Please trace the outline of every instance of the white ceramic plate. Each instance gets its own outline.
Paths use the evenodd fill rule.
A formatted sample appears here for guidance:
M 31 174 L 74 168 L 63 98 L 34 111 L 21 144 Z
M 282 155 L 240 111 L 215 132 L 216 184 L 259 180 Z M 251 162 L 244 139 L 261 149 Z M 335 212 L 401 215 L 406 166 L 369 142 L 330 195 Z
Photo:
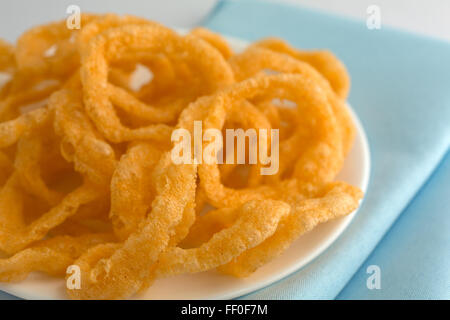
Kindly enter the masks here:
M 269 285 L 291 274 L 307 264 L 328 248 L 348 226 L 358 210 L 345 217 L 322 224 L 293 243 L 288 250 L 279 257 L 261 268 L 248 278 L 238 279 L 216 273 L 212 271 L 191 275 L 183 275 L 171 278 L 157 280 L 153 286 L 146 292 L 138 297 L 138 299 L 229 299 L 241 296 Z M 370 156 L 368 142 L 363 128 L 358 118 L 349 106 L 356 128 L 356 136 L 354 145 L 346 160 L 338 179 L 348 182 L 359 187 L 366 193 L 370 172 Z M 47 276 L 43 274 L 33 273 L 25 280 L 19 283 L 0 284 L 0 289 L 16 296 L 28 299 L 66 299 L 65 288 L 65 281 Z M 245 41 L 228 37 L 229 42 L 235 51 L 239 52 L 247 45 Z

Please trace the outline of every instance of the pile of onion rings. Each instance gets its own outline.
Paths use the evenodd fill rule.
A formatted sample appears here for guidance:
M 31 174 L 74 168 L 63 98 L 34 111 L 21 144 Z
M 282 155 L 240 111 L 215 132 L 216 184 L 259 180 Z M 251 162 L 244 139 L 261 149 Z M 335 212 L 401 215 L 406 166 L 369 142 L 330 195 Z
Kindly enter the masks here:
M 21 281 L 34 271 L 65 278 L 67 267 L 76 266 L 80 269 L 81 288 L 67 288 L 68 297 L 75 299 L 124 299 L 144 290 L 160 278 L 212 270 L 238 277 L 247 276 L 285 251 L 293 241 L 319 224 L 350 213 L 357 208 L 363 195 L 359 188 L 335 180 L 353 143 L 355 130 L 345 105 L 350 81 L 344 65 L 329 51 L 301 51 L 278 39 L 266 39 L 252 44 L 243 52 L 235 53 L 221 36 L 203 28 L 196 28 L 184 36 L 155 22 L 132 16 L 102 15 L 82 15 L 81 29 L 67 30 L 65 20 L 36 27 L 23 34 L 14 46 L 0 40 L 0 72 L 4 80 L 0 85 L 0 281 Z M 202 121 L 204 129 L 250 128 L 279 130 L 279 171 L 273 175 L 261 175 L 260 170 L 265 164 L 174 163 L 171 157 L 173 129 L 184 129 L 194 134 L 194 121 Z M 203 140 L 203 150 L 213 142 Z

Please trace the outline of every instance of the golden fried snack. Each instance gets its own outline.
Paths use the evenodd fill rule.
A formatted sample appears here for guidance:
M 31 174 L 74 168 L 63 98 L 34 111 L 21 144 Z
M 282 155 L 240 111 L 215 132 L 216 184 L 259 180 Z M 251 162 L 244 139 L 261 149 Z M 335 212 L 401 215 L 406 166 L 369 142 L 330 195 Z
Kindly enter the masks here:
M 173 235 L 169 242 L 168 247 L 176 246 L 184 239 L 185 239 L 189 232 L 197 216 L 195 209 L 196 204 L 195 199 L 191 199 L 187 204 L 183 212 L 182 218 L 180 222 L 174 229 Z M 152 278 L 149 279 L 152 280 Z M 144 286 L 145 288 L 145 283 Z
M 67 172 L 71 171 L 69 165 L 62 157 L 59 150 L 59 139 L 55 136 L 53 128 L 53 116 L 49 114 L 46 119 L 37 125 L 18 140 L 14 164 L 16 169 L 15 173 L 21 182 L 23 190 L 28 193 L 43 200 L 50 205 L 56 205 L 63 197 L 63 193 L 53 188 L 49 187 L 50 182 L 63 178 L 68 180 Z
M 196 73 L 202 76 L 204 80 L 204 85 L 203 89 L 206 94 L 232 82 L 233 77 L 230 69 L 219 53 L 211 48 L 203 42 L 194 37 L 181 37 L 171 30 L 158 26 L 141 26 L 133 25 L 116 29 L 112 29 L 93 39 L 82 58 L 82 67 L 81 71 L 86 108 L 87 112 L 98 128 L 110 141 L 115 142 L 127 141 L 137 139 L 152 139 L 160 141 L 167 141 L 172 129 L 164 124 L 151 125 L 135 129 L 129 128 L 122 125 L 109 98 L 108 92 L 110 88 L 107 84 L 108 60 L 120 60 L 121 56 L 127 52 L 140 51 L 145 50 L 149 52 L 164 52 L 170 55 L 174 51 L 182 50 L 186 52 L 184 61 L 196 69 Z M 165 39 L 165 45 L 161 46 L 161 42 L 155 40 L 159 38 Z
M 59 91 L 53 94 L 49 102 L 50 108 L 54 109 L 55 114 L 54 125 L 56 134 L 62 138 L 60 145 L 60 150 L 65 160 L 74 164 L 74 169 L 85 176 L 92 182 L 100 186 L 108 187 L 117 163 L 114 150 L 103 138 L 97 131 L 85 113 L 81 93 L 81 88 L 67 88 Z
M 255 43 L 239 54 L 234 54 L 225 38 L 204 28 L 196 28 L 183 36 L 155 22 L 133 16 L 82 14 L 81 29 L 67 29 L 65 20 L 32 28 L 20 36 L 16 47 L 0 40 L 0 108 L 0 281 L 18 281 L 26 278 L 30 272 L 41 271 L 51 276 L 73 278 L 65 272 L 72 264 L 81 270 L 81 289 L 67 288 L 68 297 L 75 299 L 114 299 L 127 298 L 146 289 L 160 278 L 217 269 L 223 273 L 240 277 L 248 275 L 283 252 L 292 242 L 321 223 L 348 214 L 357 208 L 362 195 L 360 190 L 343 182 L 333 182 L 354 140 L 354 127 L 344 103 L 349 87 L 349 79 L 344 66 L 328 51 L 300 51 L 277 39 L 267 39 Z M 229 129 L 255 132 L 258 139 L 248 137 L 249 144 L 235 145 L 236 133 L 227 138 Z M 194 137 L 182 152 L 185 162 L 179 163 L 180 150 L 174 129 Z M 203 130 L 200 143 L 194 143 L 198 120 Z M 222 132 L 220 151 L 213 148 Z M 224 165 L 212 160 L 224 156 Z M 273 167 L 276 171 L 262 175 Z
M 165 153 L 156 169 L 156 196 L 152 203 L 152 210 L 136 232 L 131 234 L 123 244 L 114 247 L 114 251 L 110 248 L 89 250 L 74 263 L 81 267 L 83 290 L 68 290 L 68 294 L 73 298 L 80 299 L 103 298 L 101 299 L 123 298 L 131 295 L 141 288 L 144 280 L 150 276 L 152 266 L 160 254 L 168 245 L 172 231 L 181 220 L 187 204 L 194 199 L 195 187 L 196 169 L 195 165 L 175 165 L 171 162 L 170 153 Z
M 77 35 L 76 40 L 78 50 L 81 55 L 87 51 L 90 40 L 100 34 L 109 29 L 120 27 L 126 25 L 145 25 L 162 26 L 156 22 L 152 21 L 142 18 L 131 15 L 127 15 L 121 16 L 114 14 L 106 14 L 106 15 L 98 17 L 89 23 L 84 27 L 80 31 Z
M 144 85 L 135 92 L 130 92 L 137 97 L 161 95 L 161 91 L 169 90 L 176 78 L 175 77 L 173 65 L 166 56 L 143 51 L 141 52 L 124 53 L 121 57 L 120 61 L 113 61 L 108 75 L 112 84 L 134 91 L 130 83 L 133 73 L 139 65 L 143 65 L 149 68 L 153 76 L 153 80 Z M 80 53 L 86 52 L 91 39 L 109 29 L 120 27 L 126 25 L 133 25 L 162 26 L 158 23 L 130 15 L 120 16 L 112 14 L 108 14 L 93 21 L 80 31 L 77 37 L 78 48 Z M 156 109 L 152 112 L 153 107 L 148 105 L 143 108 L 134 109 L 133 111 L 145 110 L 138 116 L 144 116 L 150 112 L 153 120 L 161 113 L 167 114 L 163 108 Z M 112 91 L 111 94 L 117 94 L 111 97 L 114 103 L 118 103 L 117 107 L 122 107 L 127 111 L 126 99 L 117 99 L 117 95 L 120 97 L 120 92 Z M 173 113 L 169 113 L 171 122 L 175 120 Z M 133 101 L 131 106 L 139 102 Z
M 46 99 L 56 90 L 60 87 L 60 82 L 52 80 L 44 80 L 41 78 L 26 77 L 26 75 L 22 73 L 15 73 L 14 76 L 8 84 L 4 92 L 5 96 L 0 102 L 0 121 L 4 122 L 5 121 L 13 120 L 28 112 L 41 108 L 45 105 Z M 24 82 L 28 79 L 28 83 Z
M 15 50 L 13 46 L 9 43 L 1 39 L 0 40 L 0 72 L 3 72 L 12 73 L 15 68 L 15 57 L 14 59 Z
M 260 110 L 251 103 L 246 100 L 242 100 L 231 106 L 224 125 L 223 131 L 230 127 L 237 128 L 241 128 L 244 130 L 258 128 L 255 130 L 257 135 L 262 131 L 271 132 L 272 127 L 269 121 Z M 266 154 L 270 152 L 271 140 L 270 135 L 262 136 L 258 143 L 258 145 L 250 146 L 250 141 L 246 148 L 245 153 L 248 158 L 251 152 L 257 155 L 255 158 L 256 163 L 246 165 L 249 167 L 248 174 L 245 185 L 249 187 L 255 187 L 260 184 L 263 177 L 260 173 L 260 171 L 263 166 L 259 154 Z M 234 164 L 224 164 L 220 166 L 222 176 L 222 180 L 236 180 L 237 177 L 231 173 L 239 169 L 237 154 L 237 145 L 234 146 L 236 147 L 232 150 L 225 149 L 224 161 L 229 158 L 230 151 L 234 151 L 233 155 L 235 159 L 233 159 Z M 227 138 L 225 133 L 223 143 L 225 148 L 227 145 Z M 255 150 L 257 146 L 260 150 Z
M 192 226 L 189 233 L 185 239 L 181 242 L 179 246 L 183 248 L 193 248 L 198 247 L 210 240 L 213 235 L 221 230 L 231 226 L 236 220 L 240 213 L 240 211 L 236 208 L 223 208 L 211 210 L 202 215 L 199 215 Z
M 48 115 L 48 109 L 37 109 L 30 112 L 22 115 L 15 119 L 3 122 L 0 123 L 0 148 L 8 147 L 17 142 L 22 135 L 27 132 L 32 128 L 36 126 L 47 119 Z
M 35 241 L 42 239 L 51 229 L 60 224 L 69 217 L 75 214 L 79 207 L 92 201 L 102 195 L 96 188 L 89 184 L 85 184 L 66 195 L 59 203 L 30 223 L 26 224 L 25 221 L 24 210 L 26 198 L 26 194 L 22 187 L 18 174 L 13 173 L 0 191 L 0 249 L 7 253 L 15 253 L 21 250 L 28 245 Z
M 314 82 L 299 75 L 283 75 L 263 75 L 243 81 L 227 89 L 222 93 L 218 93 L 210 108 L 209 115 L 204 122 L 207 128 L 221 128 L 228 109 L 236 100 L 253 98 L 272 89 L 283 89 L 282 93 L 285 97 L 297 102 L 298 113 L 302 113 L 309 130 L 308 135 L 304 138 L 308 143 L 302 155 L 297 161 L 295 178 L 298 182 L 301 189 L 310 192 L 332 180 L 340 169 L 344 159 L 342 149 L 341 139 L 338 127 L 330 105 L 325 94 L 325 89 L 321 87 L 319 82 Z M 275 186 L 261 186 L 238 190 L 225 187 L 220 180 L 220 172 L 217 165 L 204 163 L 199 168 L 200 182 L 207 195 L 210 202 L 217 207 L 231 207 L 240 205 L 250 200 L 267 198 L 280 199 L 280 190 L 285 190 L 291 182 L 282 182 Z
M 286 203 L 280 201 L 266 200 L 264 201 L 253 201 L 246 203 L 240 208 L 229 211 L 226 213 L 235 217 L 234 223 L 229 227 L 223 229 L 216 233 L 206 242 L 196 248 L 188 249 L 184 249 L 177 247 L 170 248 L 160 254 L 156 273 L 160 276 L 174 275 L 184 273 L 194 273 L 208 270 L 219 266 L 229 261 L 249 249 L 256 246 L 272 235 L 276 230 L 280 219 L 288 215 L 290 208 Z
M 4 186 L 3 185 L 14 170 L 13 163 L 10 158 L 6 153 L 2 152 L 0 152 L 0 186 Z
M 155 192 L 153 188 L 152 173 L 162 154 L 161 150 L 147 143 L 138 143 L 130 146 L 126 153 L 121 158 L 113 175 L 111 183 L 111 205 L 110 218 L 115 232 L 118 237 L 123 240 L 127 239 L 129 235 L 137 230 L 139 225 L 145 218 L 147 213 L 150 208 Z
M 329 85 L 324 77 L 306 62 L 294 58 L 287 54 L 281 53 L 256 45 L 249 48 L 242 53 L 233 56 L 230 60 L 230 65 L 232 66 L 236 79 L 243 80 L 251 77 L 262 71 L 267 70 L 288 73 L 300 74 L 312 79 L 321 83 L 322 87 L 327 88 L 326 94 L 337 118 L 341 130 L 343 149 L 346 155 L 351 147 L 354 139 L 355 129 L 349 113 L 342 99 L 338 98 Z
M 196 36 L 207 42 L 218 50 L 227 61 L 233 54 L 233 51 L 224 38 L 218 34 L 211 31 L 202 27 L 198 27 L 191 30 L 189 34 Z
M 26 278 L 31 271 L 41 271 L 53 276 L 65 276 L 67 267 L 73 263 L 73 261 L 89 248 L 105 242 L 110 242 L 116 240 L 112 234 L 85 234 L 77 237 L 63 236 L 58 236 L 45 240 L 40 241 L 6 259 L 0 259 L 0 281 L 20 281 Z
M 306 62 L 312 66 L 322 74 L 329 82 L 332 87 L 340 98 L 345 100 L 348 94 L 350 86 L 350 79 L 344 64 L 340 61 L 330 52 L 326 50 L 322 50 L 304 51 L 293 48 L 283 40 L 276 38 L 266 38 L 255 43 L 251 46 L 263 47 L 278 52 L 284 53 L 293 57 L 298 60 Z
M 33 74 L 46 75 L 52 77 L 65 77 L 78 68 L 80 61 L 77 48 L 76 39 L 79 29 L 69 29 L 66 24 L 66 19 L 60 21 L 35 27 L 25 32 L 17 41 L 15 56 L 17 64 L 17 68 L 21 71 Z M 98 17 L 94 15 L 81 14 L 80 23 L 81 27 Z
M 298 200 L 291 203 L 291 212 L 285 219 L 280 222 L 280 226 L 273 235 L 259 245 L 247 251 L 229 263 L 218 268 L 221 272 L 240 277 L 248 276 L 260 267 L 282 253 L 295 240 L 303 234 L 311 230 L 319 224 L 338 217 L 348 214 L 356 209 L 362 196 L 362 192 L 357 188 L 344 183 L 333 183 L 325 188 L 326 190 L 323 196 L 316 198 Z
M 111 102 L 116 106 L 122 110 L 133 115 L 133 116 L 150 123 L 169 123 L 175 121 L 178 115 L 178 110 L 173 110 L 183 108 L 178 103 L 167 108 L 152 106 L 148 105 L 132 95 L 126 90 L 109 83 L 109 87 L 108 89 Z

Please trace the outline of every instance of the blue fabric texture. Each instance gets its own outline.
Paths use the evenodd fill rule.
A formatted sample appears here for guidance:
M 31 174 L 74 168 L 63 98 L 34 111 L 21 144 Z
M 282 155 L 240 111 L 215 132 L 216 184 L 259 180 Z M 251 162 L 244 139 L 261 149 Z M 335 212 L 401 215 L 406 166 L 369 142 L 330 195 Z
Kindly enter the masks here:
M 450 219 L 449 215 L 450 199 L 450 152 L 447 155 L 439 167 L 382 240 L 372 254 L 338 296 L 336 299 L 450 299 Z M 367 290 L 366 280 L 369 275 L 366 269 L 373 264 L 380 267 L 380 289 Z
M 245 299 L 334 299 L 349 282 L 349 285 L 340 297 L 357 298 L 345 293 L 359 286 L 363 291 L 366 284 L 365 275 L 350 280 L 433 172 L 449 148 L 450 136 L 450 44 L 384 27 L 379 30 L 368 30 L 365 21 L 354 21 L 294 6 L 251 0 L 225 1 L 204 25 L 221 33 L 253 41 L 268 36 L 282 37 L 298 48 L 329 48 L 345 63 L 352 78 L 352 88 L 349 101 L 362 121 L 368 135 L 372 156 L 372 172 L 368 191 L 361 209 L 348 229 L 329 249 L 311 263 L 286 279 L 242 298 Z M 440 256 L 441 269 L 448 270 L 450 266 L 442 255 L 449 252 L 448 238 L 435 253 Z M 432 285 L 428 282 L 433 278 L 424 274 L 432 270 L 427 268 L 415 279 L 417 287 L 421 282 L 424 288 Z M 391 262 L 407 272 L 414 260 L 403 257 Z M 416 249 L 433 253 L 434 247 L 425 247 L 426 232 L 415 235 L 422 245 Z M 435 283 L 436 287 L 448 284 L 450 279 L 449 273 L 441 272 L 443 279 Z M 424 298 L 431 297 L 432 291 L 423 291 L 415 297 Z M 413 295 L 398 291 L 393 297 L 407 298 Z M 443 219 L 449 220 L 448 208 L 443 207 Z M 388 254 L 385 259 L 396 259 Z M 388 280 L 386 270 L 382 275 Z M 442 288 L 435 293 L 446 291 Z M 449 297 L 442 294 L 441 298 Z
M 450 269 L 449 252 L 449 185 L 450 167 L 448 159 L 429 184 L 406 210 L 405 209 L 440 163 L 449 148 L 450 138 L 450 44 L 384 27 L 379 30 L 368 30 L 364 21 L 354 21 L 298 7 L 254 0 L 224 1 L 205 23 L 205 26 L 222 33 L 249 40 L 270 36 L 282 37 L 298 48 L 329 48 L 345 63 L 352 78 L 352 88 L 349 101 L 362 121 L 368 135 L 372 156 L 372 170 L 369 188 L 360 211 L 343 235 L 324 253 L 305 267 L 279 282 L 244 297 L 244 299 L 328 299 L 377 298 L 449 298 Z M 372 263 L 381 267 L 382 290 L 367 290 L 365 268 Z M 0 293 L 0 299 L 12 296 Z M 390 229 L 404 210 L 401 219 Z
M 450 219 L 449 215 L 450 201 L 450 153 L 448 153 L 439 167 L 434 173 L 431 178 L 416 196 L 367 260 L 336 299 L 450 299 Z M 368 275 L 367 268 L 372 265 L 380 266 L 380 290 L 367 290 L 366 281 Z

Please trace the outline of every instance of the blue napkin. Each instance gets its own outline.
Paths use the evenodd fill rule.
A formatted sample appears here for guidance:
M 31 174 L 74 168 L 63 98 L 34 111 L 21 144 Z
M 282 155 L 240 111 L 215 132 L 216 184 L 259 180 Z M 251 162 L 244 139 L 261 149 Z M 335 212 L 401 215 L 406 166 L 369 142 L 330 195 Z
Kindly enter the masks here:
M 439 167 L 382 240 L 372 254 L 338 296 L 336 299 L 450 299 L 450 218 L 449 214 L 450 198 L 450 152 L 447 155 Z M 380 290 L 367 290 L 366 281 L 368 275 L 367 268 L 372 265 L 380 266 Z
M 360 211 L 344 234 L 325 252 L 311 263 L 289 277 L 243 298 L 250 299 L 334 299 L 348 283 L 349 285 L 339 298 L 358 298 L 350 293 L 356 287 L 366 290 L 366 274 L 359 273 L 350 284 L 349 282 L 402 212 L 434 171 L 449 148 L 450 138 L 450 44 L 384 27 L 379 30 L 368 30 L 365 21 L 354 21 L 294 6 L 251 0 L 234 1 L 224 1 L 204 25 L 221 33 L 250 40 L 271 36 L 280 36 L 299 48 L 329 48 L 345 63 L 352 78 L 352 88 L 349 101 L 362 121 L 368 135 L 372 156 L 372 172 L 368 191 Z M 441 257 L 449 252 L 448 238 L 434 237 L 442 241 L 438 246 L 424 238 L 428 236 L 426 232 L 416 233 L 415 238 L 421 245 L 416 248 L 425 257 L 435 255 L 440 257 L 443 280 L 429 283 L 432 271 L 429 267 L 415 273 L 415 286 L 435 286 L 440 298 L 448 297 L 449 271 L 449 260 Z M 396 264 L 398 269 L 407 272 L 416 261 L 403 253 L 398 260 L 385 249 L 386 257 L 379 261 L 390 261 L 390 265 Z M 411 297 L 412 293 L 406 294 L 409 283 L 403 283 L 404 292 L 399 291 L 394 295 L 399 298 Z M 430 213 L 436 209 L 431 203 L 421 205 Z M 443 207 L 441 217 L 448 224 L 448 210 Z M 420 298 L 427 298 L 427 292 L 423 291 L 414 296 Z M 438 227 L 436 233 L 449 231 Z M 382 276 L 389 278 L 381 266 Z M 421 225 L 426 226 L 428 222 L 424 220 Z M 447 295 L 442 294 L 447 288 Z M 423 261 L 422 266 L 428 263 Z

